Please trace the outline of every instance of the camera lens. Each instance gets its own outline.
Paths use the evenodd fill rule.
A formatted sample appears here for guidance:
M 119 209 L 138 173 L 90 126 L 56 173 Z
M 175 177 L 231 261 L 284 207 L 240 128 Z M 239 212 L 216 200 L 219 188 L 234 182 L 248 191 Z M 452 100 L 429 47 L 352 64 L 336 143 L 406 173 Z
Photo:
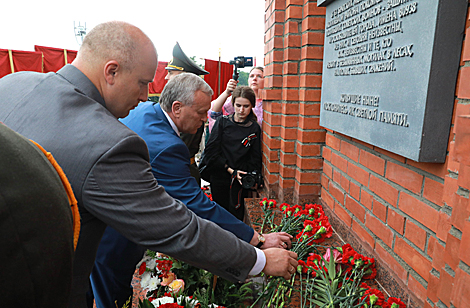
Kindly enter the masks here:
M 251 175 L 244 175 L 241 180 L 243 188 L 248 189 L 254 186 L 256 181 L 256 179 Z

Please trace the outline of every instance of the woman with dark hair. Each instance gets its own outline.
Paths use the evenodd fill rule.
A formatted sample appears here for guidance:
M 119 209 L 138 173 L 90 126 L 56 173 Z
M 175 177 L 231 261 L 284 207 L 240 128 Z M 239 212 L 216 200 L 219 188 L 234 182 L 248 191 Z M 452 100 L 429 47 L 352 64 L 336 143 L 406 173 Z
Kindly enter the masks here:
M 232 95 L 233 114 L 220 117 L 216 121 L 204 150 L 199 168 L 203 179 L 210 183 L 213 200 L 225 208 L 239 219 L 243 221 L 244 213 L 244 199 L 247 195 L 250 188 L 256 188 L 256 183 L 249 187 L 242 187 L 242 183 L 248 183 L 247 179 L 252 179 L 251 173 L 256 172 L 259 176 L 262 164 L 261 153 L 261 129 L 253 112 L 256 102 L 256 95 L 251 87 L 236 87 Z
M 228 115 L 234 113 L 234 109 L 233 109 L 231 93 L 235 88 L 238 82 L 230 78 L 225 91 L 215 100 L 211 104 L 211 108 L 208 113 L 209 123 L 209 130 L 211 131 L 214 124 L 217 119 L 223 115 Z M 249 71 L 248 82 L 249 87 L 253 90 L 256 96 L 256 100 L 253 112 L 257 117 L 258 124 L 262 127 L 263 115 L 263 109 L 262 100 L 260 97 L 260 92 L 264 87 L 264 67 L 254 67 Z

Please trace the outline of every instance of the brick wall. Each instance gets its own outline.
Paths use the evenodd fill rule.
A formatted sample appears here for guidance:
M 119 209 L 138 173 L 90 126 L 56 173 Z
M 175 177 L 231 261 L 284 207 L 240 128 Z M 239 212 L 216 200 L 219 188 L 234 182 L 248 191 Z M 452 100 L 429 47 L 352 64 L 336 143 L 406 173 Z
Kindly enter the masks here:
M 446 162 L 442 164 L 416 162 L 319 126 L 319 120 L 324 24 L 324 8 L 317 8 L 316 1 L 298 0 L 266 0 L 265 70 L 265 122 L 263 126 L 263 160 L 267 185 L 264 194 L 282 201 L 302 204 L 306 200 L 316 201 L 319 197 L 345 231 L 353 234 L 391 274 L 398 283 L 413 294 L 410 301 L 421 307 L 470 307 L 470 204 L 469 200 L 470 180 L 470 115 L 470 88 L 470 38 L 464 40 L 460 70 L 456 87 L 454 112 Z M 467 18 L 466 37 L 470 36 L 470 22 Z
M 265 27 L 265 89 L 263 93 L 264 102 L 263 145 L 263 161 L 266 184 L 265 195 L 293 203 L 316 202 L 320 196 L 322 163 L 321 150 L 324 143 L 326 131 L 319 126 L 324 28 L 324 8 L 318 8 L 315 1 L 293 0 L 266 0 Z

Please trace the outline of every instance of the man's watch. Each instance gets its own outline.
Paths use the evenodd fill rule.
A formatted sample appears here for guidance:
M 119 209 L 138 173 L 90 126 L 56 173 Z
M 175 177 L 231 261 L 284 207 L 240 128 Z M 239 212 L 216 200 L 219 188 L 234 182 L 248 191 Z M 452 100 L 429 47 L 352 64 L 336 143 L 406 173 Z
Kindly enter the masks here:
M 260 249 L 265 242 L 265 239 L 263 235 L 261 234 L 259 234 L 258 237 L 259 242 L 256 246 L 256 248 Z

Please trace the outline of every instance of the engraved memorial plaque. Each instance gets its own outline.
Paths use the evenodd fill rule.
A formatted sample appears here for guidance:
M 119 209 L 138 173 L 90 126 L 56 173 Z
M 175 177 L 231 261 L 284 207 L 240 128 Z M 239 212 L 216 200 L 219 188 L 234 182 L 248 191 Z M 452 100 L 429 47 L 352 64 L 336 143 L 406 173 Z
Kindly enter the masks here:
M 425 162 L 444 162 L 445 160 L 454 102 L 454 97 L 468 2 L 463 0 L 323 0 L 316 3 L 326 6 L 326 14 L 320 125 L 330 129 L 416 161 Z

